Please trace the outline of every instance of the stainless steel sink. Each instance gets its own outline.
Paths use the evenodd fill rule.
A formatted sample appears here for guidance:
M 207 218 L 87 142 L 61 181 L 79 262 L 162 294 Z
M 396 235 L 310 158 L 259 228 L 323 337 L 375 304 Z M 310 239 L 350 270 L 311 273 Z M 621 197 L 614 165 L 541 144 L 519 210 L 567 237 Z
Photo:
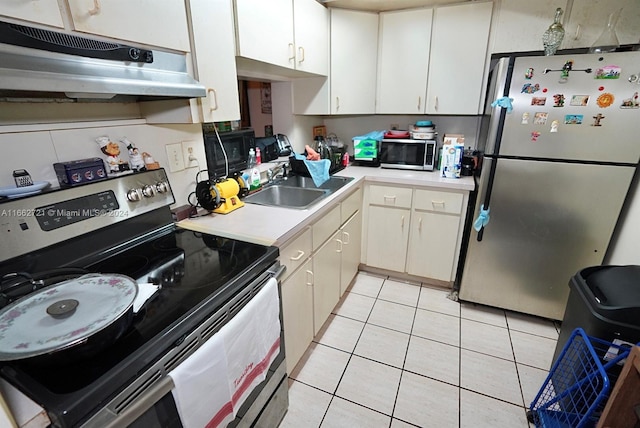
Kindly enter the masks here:
M 319 187 L 316 186 L 311 177 L 297 176 L 291 176 L 280 180 L 276 184 L 278 185 L 304 188 L 321 189 L 326 189 L 332 191 L 338 190 L 349 182 L 354 179 L 350 177 L 332 176 Z
M 244 202 L 262 205 L 273 206 L 277 206 L 296 209 L 307 209 L 324 198 L 330 195 L 354 179 L 350 177 L 338 177 L 332 176 L 321 187 L 316 187 L 311 178 L 299 176 L 294 176 L 279 180 L 273 184 L 268 185 L 261 190 L 244 198 Z

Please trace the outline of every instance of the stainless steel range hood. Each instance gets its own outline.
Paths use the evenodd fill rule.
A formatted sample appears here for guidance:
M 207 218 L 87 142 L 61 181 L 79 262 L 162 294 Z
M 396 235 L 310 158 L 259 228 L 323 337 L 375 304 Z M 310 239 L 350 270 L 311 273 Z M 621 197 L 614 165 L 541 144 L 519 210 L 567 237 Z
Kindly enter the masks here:
M 132 46 L 105 42 L 73 35 L 0 22 L 0 99 L 6 101 L 68 98 L 87 100 L 138 101 L 166 99 L 204 97 L 206 93 L 205 87 L 191 77 L 186 70 L 186 55 L 159 51 L 152 51 Z

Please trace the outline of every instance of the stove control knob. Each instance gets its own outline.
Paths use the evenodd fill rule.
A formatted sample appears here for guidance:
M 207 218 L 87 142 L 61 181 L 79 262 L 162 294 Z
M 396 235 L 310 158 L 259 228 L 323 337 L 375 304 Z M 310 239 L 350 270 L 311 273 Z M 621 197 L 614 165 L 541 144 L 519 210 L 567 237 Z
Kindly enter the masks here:
M 165 193 L 169 191 L 169 186 L 167 182 L 165 181 L 161 181 L 157 183 L 156 184 L 155 186 L 158 193 Z
M 143 195 L 148 198 L 153 197 L 156 195 L 156 187 L 151 185 L 145 185 L 142 190 Z
M 142 191 L 140 188 L 133 188 L 135 189 L 130 189 L 127 193 L 127 198 L 129 201 L 136 202 L 141 200 L 143 196 Z

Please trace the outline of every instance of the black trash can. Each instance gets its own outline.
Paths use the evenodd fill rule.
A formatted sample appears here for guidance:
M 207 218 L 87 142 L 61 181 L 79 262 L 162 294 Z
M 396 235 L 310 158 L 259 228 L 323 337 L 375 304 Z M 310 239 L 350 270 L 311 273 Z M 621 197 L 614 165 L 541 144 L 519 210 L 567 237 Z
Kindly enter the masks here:
M 640 266 L 634 265 L 627 266 L 598 266 L 585 268 L 572 277 L 569 282 L 570 292 L 553 361 L 556 361 L 558 357 L 574 329 L 580 326 L 588 336 L 595 337 L 613 343 L 617 339 L 635 344 L 640 342 Z

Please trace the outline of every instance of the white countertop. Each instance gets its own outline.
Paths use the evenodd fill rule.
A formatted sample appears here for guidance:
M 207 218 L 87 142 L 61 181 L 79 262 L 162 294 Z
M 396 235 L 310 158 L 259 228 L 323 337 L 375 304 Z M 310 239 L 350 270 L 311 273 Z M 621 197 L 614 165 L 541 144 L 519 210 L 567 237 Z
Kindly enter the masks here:
M 209 214 L 195 218 L 182 220 L 176 224 L 180 227 L 204 233 L 266 245 L 281 245 L 323 214 L 325 208 L 335 202 L 343 199 L 359 186 L 366 182 L 379 184 L 406 185 L 417 187 L 426 187 L 465 191 L 469 192 L 474 190 L 475 184 L 473 177 L 464 177 L 457 179 L 442 178 L 439 171 L 414 171 L 351 166 L 334 175 L 340 176 L 355 177 L 352 181 L 328 197 L 306 210 L 291 209 L 247 203 L 242 207 L 227 214 Z

